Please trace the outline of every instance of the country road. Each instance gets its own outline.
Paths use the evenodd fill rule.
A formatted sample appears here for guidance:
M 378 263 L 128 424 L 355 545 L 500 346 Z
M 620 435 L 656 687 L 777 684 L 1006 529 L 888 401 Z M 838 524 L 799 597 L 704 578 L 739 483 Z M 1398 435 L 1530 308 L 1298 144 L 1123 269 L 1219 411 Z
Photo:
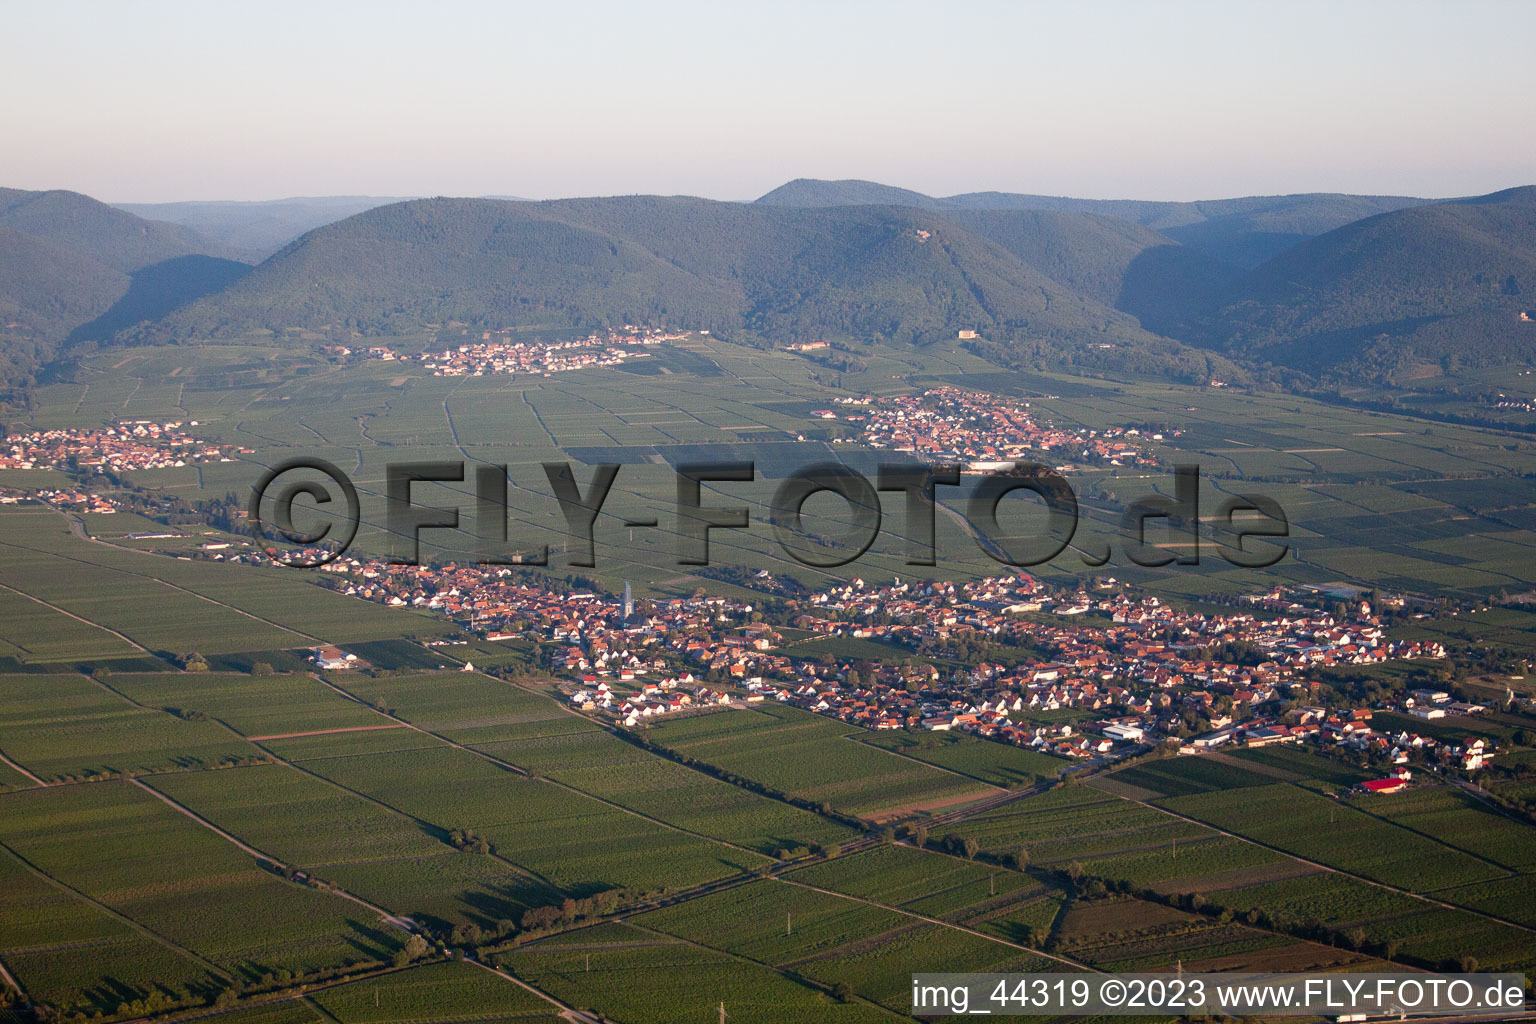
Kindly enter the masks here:
M 127 781 L 219 836 L 258 861 L 267 863 L 285 873 L 296 869 L 273 856 L 251 846 L 194 811 L 136 778 L 129 778 Z M 336 886 L 331 886 L 328 891 L 364 907 L 379 916 L 380 920 L 409 932 L 414 932 L 416 928 L 415 922 L 405 917 L 397 915 L 363 898 Z

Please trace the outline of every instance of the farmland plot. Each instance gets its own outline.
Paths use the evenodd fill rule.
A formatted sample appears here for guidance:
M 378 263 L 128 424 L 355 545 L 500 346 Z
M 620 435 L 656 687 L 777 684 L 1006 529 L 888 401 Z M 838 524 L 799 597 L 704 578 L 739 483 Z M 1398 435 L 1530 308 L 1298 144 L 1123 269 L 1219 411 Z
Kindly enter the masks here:
M 958 733 L 931 733 L 916 742 L 903 734 L 875 733 L 865 739 L 868 743 L 996 785 L 1033 782 L 1042 779 L 1053 779 L 1068 764 L 1066 760 L 1003 743 L 986 740 Z
M 131 927 L 100 907 L 37 875 L 8 851 L 0 850 L 0 889 L 6 896 L 0 903 L 0 957 L 34 999 L 71 1011 L 114 1013 L 119 1003 L 147 996 L 153 988 L 210 991 L 219 983 L 215 975 L 192 957 Z M 105 976 L 114 980 L 112 984 L 102 984 Z
M 484 1021 L 519 1018 L 552 1013 L 554 1006 L 507 979 L 474 964 L 452 961 L 437 961 L 390 974 L 382 978 L 324 989 L 313 996 L 315 1003 L 341 1024 L 449 1024 L 456 1021 Z
M 853 830 L 809 812 L 709 777 L 650 753 L 559 707 L 554 700 L 477 674 L 460 672 L 447 675 L 411 676 L 379 680 L 348 678 L 343 685 L 360 697 L 381 702 L 414 723 L 497 758 L 678 827 L 749 847 L 768 855 L 781 848 L 842 842 L 854 836 Z
M 43 779 L 129 771 L 158 771 L 211 766 L 260 755 L 259 751 L 212 721 L 190 721 L 168 713 L 136 707 L 82 675 L 0 675 L 0 751 Z
M 1418 833 L 1434 837 L 1445 844 L 1490 860 L 1512 870 L 1530 870 L 1536 867 L 1536 828 L 1509 818 L 1465 793 L 1447 786 L 1435 786 L 1392 795 L 1389 799 L 1374 798 L 1350 800 L 1351 807 L 1384 818 Z
M 1197 825 L 1176 821 L 1147 808 L 1085 786 L 1059 788 L 988 811 L 952 828 L 958 835 L 974 837 L 983 849 L 1000 854 L 1012 854 L 1021 846 L 1026 847 L 1034 864 L 1056 865 L 1097 856 L 1111 856 L 1135 850 L 1166 850 L 1171 843 L 1190 841 L 1209 836 L 1211 831 Z
M 1417 891 L 1426 891 L 1500 877 L 1504 872 L 1485 861 L 1424 836 L 1373 817 L 1340 802 L 1293 784 L 1276 785 L 1171 798 L 1163 802 L 1171 809 L 1230 830 L 1291 853 L 1376 880 Z
M 270 765 L 216 772 L 186 773 L 155 778 L 154 787 L 257 848 L 391 910 L 448 927 L 470 920 L 484 928 L 502 920 L 516 920 L 527 907 L 559 901 L 554 889 L 490 857 L 453 850 L 442 833 L 285 765 Z
M 766 707 L 761 710 L 719 713 L 651 727 L 646 736 L 676 752 L 758 781 L 778 791 L 865 817 L 929 807 L 950 806 L 994 792 L 990 787 L 881 751 L 852 738 L 853 727 L 790 708 Z
M 782 1024 L 786 1021 L 824 1021 L 830 1024 L 870 1024 L 892 1020 L 889 1012 L 858 1003 L 839 1004 L 819 989 L 784 976 L 771 968 L 678 941 L 659 941 L 654 933 L 635 928 L 609 929 L 587 948 L 570 945 L 581 933 L 558 937 L 560 942 L 528 944 L 501 958 L 518 976 L 573 1005 L 592 1008 L 611 1018 L 667 1024 L 692 1024 L 709 1019 L 723 1003 L 730 1020 L 740 1024 Z
M 1010 893 L 1025 893 L 1040 889 L 1040 885 L 1025 874 L 988 865 L 974 863 L 900 844 L 888 844 L 790 872 L 786 877 L 794 881 L 870 899 L 927 916 L 945 916 Z
M 367 910 L 334 895 L 288 883 L 257 866 L 248 855 L 145 792 L 123 781 L 13 792 L 1 797 L 0 840 L 43 872 L 225 970 L 256 975 L 282 969 L 301 972 L 390 956 L 399 943 L 399 933 L 386 929 Z M 247 926 L 257 918 L 264 923 L 258 931 Z
M 317 739 L 273 742 L 271 747 L 283 757 L 302 757 L 302 767 L 444 830 L 469 827 L 489 840 L 500 854 L 570 894 L 583 895 L 612 888 L 661 889 L 702 882 L 764 863 L 757 856 L 684 833 L 548 782 L 519 775 L 475 756 L 443 745 L 329 757 Z
M 918 923 L 914 927 L 872 944 L 861 944 L 798 964 L 797 971 L 830 985 L 845 981 L 860 995 L 902 1014 L 911 1011 L 911 975 L 915 972 L 1026 972 L 1062 969 L 1060 964 L 985 938 L 937 925 Z
M 24 662 L 42 662 L 55 660 L 124 657 L 139 653 L 133 645 L 101 627 L 79 620 L 13 591 L 0 589 L 0 622 L 5 624 L 0 640 L 0 653 L 9 654 Z
M 731 953 L 774 965 L 796 960 L 909 925 L 910 919 L 894 912 L 859 902 L 772 880 L 762 880 L 652 912 L 633 919 L 636 924 Z
M 257 737 L 300 732 L 373 726 L 387 724 L 385 719 L 329 689 L 306 674 L 253 676 L 219 673 L 121 673 L 107 680 L 108 686 L 135 701 L 152 707 L 171 708 L 207 714 L 247 737 Z

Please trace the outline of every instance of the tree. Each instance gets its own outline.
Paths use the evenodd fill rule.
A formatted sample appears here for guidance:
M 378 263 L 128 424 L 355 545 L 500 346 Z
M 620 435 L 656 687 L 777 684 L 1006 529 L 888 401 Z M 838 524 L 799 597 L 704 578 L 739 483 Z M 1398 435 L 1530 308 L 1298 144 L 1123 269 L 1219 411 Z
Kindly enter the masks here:
M 1363 928 L 1359 927 L 1355 927 L 1345 934 L 1345 938 L 1351 948 L 1357 951 L 1364 945 L 1367 936 Z
M 965 837 L 961 843 L 964 854 L 967 859 L 973 860 L 980 849 L 978 841 L 971 837 Z
M 413 934 L 406 941 L 402 949 L 409 960 L 416 960 L 428 954 L 430 947 L 422 936 Z
M 845 981 L 839 981 L 832 986 L 832 994 L 834 998 L 843 1003 L 850 1003 L 854 997 L 854 991 L 851 985 Z
M 918 825 L 913 831 L 913 843 L 920 848 L 926 847 L 929 837 L 929 832 L 927 827 L 923 825 Z
M 1030 856 L 1027 847 L 1021 845 L 1013 855 L 1014 866 L 1021 871 L 1026 869 L 1030 863 Z
M 274 674 L 273 666 L 269 663 L 265 662 L 256 662 L 252 664 L 251 673 L 254 676 L 270 676 Z

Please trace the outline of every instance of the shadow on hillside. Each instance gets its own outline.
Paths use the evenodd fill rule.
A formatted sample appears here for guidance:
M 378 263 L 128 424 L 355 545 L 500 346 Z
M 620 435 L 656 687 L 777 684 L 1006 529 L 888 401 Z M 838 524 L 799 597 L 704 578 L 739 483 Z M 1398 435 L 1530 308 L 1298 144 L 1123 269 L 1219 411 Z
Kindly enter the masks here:
M 194 254 L 174 258 L 147 266 L 131 274 L 129 289 L 112 307 L 95 319 L 74 329 L 67 337 L 66 344 L 108 340 L 118 331 L 146 320 L 156 319 L 187 303 L 227 287 L 252 269 L 250 265 L 236 261 Z
M 1236 278 L 1241 272 L 1232 265 L 1219 262 L 1194 249 L 1179 245 L 1161 245 L 1144 249 L 1127 265 L 1114 308 L 1138 318 L 1143 327 L 1158 333 L 1169 334 L 1177 331 L 1183 322 L 1206 307 L 1221 288 Z

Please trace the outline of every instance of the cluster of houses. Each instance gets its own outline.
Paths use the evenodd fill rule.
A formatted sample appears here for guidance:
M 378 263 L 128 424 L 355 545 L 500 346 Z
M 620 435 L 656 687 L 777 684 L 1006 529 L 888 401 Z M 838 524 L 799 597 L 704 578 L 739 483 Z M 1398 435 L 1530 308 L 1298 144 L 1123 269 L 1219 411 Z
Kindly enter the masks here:
M 929 461 L 959 463 L 978 473 L 1003 468 L 1013 461 L 1040 461 L 1042 456 L 1115 466 L 1155 466 L 1159 464 L 1149 445 L 1165 440 L 1162 433 L 1143 435 L 1137 428 L 1067 429 L 1041 424 L 1031 414 L 1028 402 L 943 385 L 917 395 L 840 399 L 836 404 L 851 407 L 845 411 L 815 410 L 812 415 L 825 420 L 841 420 L 857 426 L 860 442 L 872 448 L 913 454 Z
M 1309 674 L 1321 666 L 1445 656 L 1434 641 L 1390 639 L 1370 617 L 1341 621 L 1318 607 L 1288 604 L 1285 614 L 1265 618 L 1246 611 L 1203 613 L 1173 609 L 1154 597 L 1132 597 L 1104 581 L 1091 592 L 1051 592 L 1028 574 L 1014 573 L 962 583 L 894 580 L 877 586 L 854 579 L 789 603 L 789 625 L 811 638 L 862 637 L 887 641 L 893 656 L 869 661 L 796 653 L 805 637 L 786 644 L 780 627 L 756 620 L 751 602 L 706 594 L 636 604 L 595 592 L 538 585 L 508 567 L 394 565 L 343 557 L 319 570 L 337 590 L 362 599 L 437 612 L 488 639 L 535 638 L 548 644 L 550 666 L 570 681 L 571 702 L 630 725 L 679 710 L 772 699 L 873 730 L 957 731 L 1071 758 L 1102 756 L 1183 735 L 1189 750 L 1310 740 L 1373 752 L 1400 739 L 1371 732 L 1369 711 L 1315 709 L 1280 717 L 1272 709 L 1310 694 Z M 1004 663 L 981 662 L 941 671 L 927 655 L 945 656 L 973 639 L 1038 653 Z M 1407 699 L 1414 707 L 1453 703 L 1422 692 Z M 1440 747 L 1425 737 L 1401 737 L 1414 750 Z M 1233 643 L 1259 657 L 1227 661 Z M 240 552 L 229 560 L 261 560 L 257 552 Z M 1207 730 L 1192 735 L 1191 720 Z
M 229 448 L 196 438 L 184 430 L 182 422 L 159 423 L 135 419 L 100 428 L 39 430 L 8 434 L 0 444 L 0 469 L 60 468 L 116 472 L 184 466 L 197 463 L 234 461 Z M 238 449 L 248 455 L 251 449 Z
M 480 340 L 433 352 L 424 352 L 418 359 L 435 376 L 472 376 L 526 374 L 550 375 L 554 373 L 594 367 L 614 366 L 647 354 L 637 347 L 652 346 L 683 339 L 687 335 L 630 327 L 625 331 L 614 331 L 602 336 L 595 334 L 582 338 L 563 341 L 541 341 L 513 340 L 511 332 L 483 332 Z
M 615 690 L 610 682 L 595 675 L 584 675 L 580 688 L 568 691 L 568 702 L 584 712 L 604 712 L 626 727 L 632 728 L 658 716 L 699 709 L 737 706 L 737 701 L 729 694 L 701 684 L 689 673 L 670 675 L 655 681 L 636 679 L 633 673 L 622 673 L 619 678 L 620 689 Z
M 1307 743 L 1323 749 L 1334 748 L 1395 765 L 1392 778 L 1405 783 L 1412 777 L 1407 765 L 1414 761 L 1472 772 L 1481 769 L 1495 756 L 1495 748 L 1484 738 L 1470 737 L 1456 744 L 1402 729 L 1378 729 L 1373 727 L 1374 711 L 1364 708 L 1342 711 L 1316 706 L 1296 708 L 1281 718 L 1250 721 L 1197 736 L 1183 749 L 1192 753 L 1229 745 L 1255 747 L 1289 743 Z M 1394 792 L 1394 788 L 1366 787 L 1372 792 Z M 1387 708 L 1400 713 L 1407 709 L 1401 705 Z M 1466 705 L 1485 712 L 1483 705 Z M 1448 704 L 1449 695 L 1438 694 Z M 1414 704 L 1412 696 L 1404 704 Z
M 124 506 L 110 495 L 68 488 L 64 489 L 43 489 L 25 492 L 8 492 L 0 495 L 0 504 L 17 504 L 28 498 L 42 501 L 62 511 L 102 514 L 114 514 Z

